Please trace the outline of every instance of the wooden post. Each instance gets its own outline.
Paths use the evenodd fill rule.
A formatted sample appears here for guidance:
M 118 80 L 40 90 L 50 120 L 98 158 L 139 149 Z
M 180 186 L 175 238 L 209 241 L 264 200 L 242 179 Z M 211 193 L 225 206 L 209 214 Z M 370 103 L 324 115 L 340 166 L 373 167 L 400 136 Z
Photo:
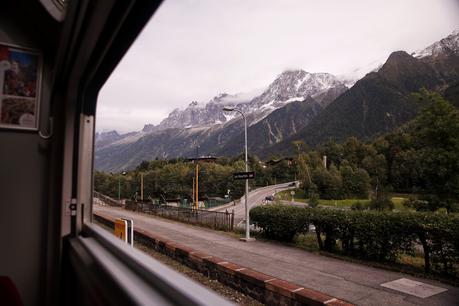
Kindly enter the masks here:
M 198 161 L 196 161 L 196 165 L 195 180 L 195 186 L 196 190 L 195 191 L 195 209 L 198 209 L 199 204 L 198 189 L 199 184 L 198 180 L 198 176 L 199 168 Z
M 143 173 L 141 173 L 141 199 L 142 203 L 144 199 L 143 195 L 144 193 L 144 186 L 143 182 L 144 184 L 143 179 Z

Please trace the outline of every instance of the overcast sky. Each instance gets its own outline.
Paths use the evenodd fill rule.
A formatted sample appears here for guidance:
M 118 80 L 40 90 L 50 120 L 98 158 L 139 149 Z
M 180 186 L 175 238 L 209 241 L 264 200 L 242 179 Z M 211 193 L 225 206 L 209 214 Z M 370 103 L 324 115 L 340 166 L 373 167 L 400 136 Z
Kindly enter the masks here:
M 219 93 L 257 93 L 269 85 L 279 73 L 288 69 L 303 69 L 310 72 L 325 72 L 352 77 L 361 76 L 385 61 L 392 51 L 404 50 L 410 53 L 421 49 L 459 29 L 459 0 L 453 0 L 296 0 L 166 0 L 152 18 L 100 92 L 97 115 L 97 131 L 116 129 L 120 132 L 139 130 L 147 123 L 157 124 L 175 108 L 184 108 L 192 101 L 206 102 Z

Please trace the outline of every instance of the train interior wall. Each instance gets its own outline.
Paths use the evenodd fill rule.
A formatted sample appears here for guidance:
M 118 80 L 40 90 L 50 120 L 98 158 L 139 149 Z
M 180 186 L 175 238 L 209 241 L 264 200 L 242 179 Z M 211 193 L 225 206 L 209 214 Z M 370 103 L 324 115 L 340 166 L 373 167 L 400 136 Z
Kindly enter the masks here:
M 18 289 L 24 305 L 38 305 L 44 301 L 44 290 L 46 274 L 47 249 L 48 213 L 51 208 L 48 200 L 49 180 L 49 158 L 50 142 L 39 137 L 38 131 L 25 131 L 9 129 L 0 129 L 0 255 L 0 276 L 6 276 L 10 277 Z M 48 127 L 48 118 L 50 105 L 52 73 L 56 49 L 56 39 L 58 32 L 59 23 L 52 18 L 38 1 L 4 1 L 0 10 L 0 42 L 39 50 L 43 55 L 39 126 L 46 135 Z

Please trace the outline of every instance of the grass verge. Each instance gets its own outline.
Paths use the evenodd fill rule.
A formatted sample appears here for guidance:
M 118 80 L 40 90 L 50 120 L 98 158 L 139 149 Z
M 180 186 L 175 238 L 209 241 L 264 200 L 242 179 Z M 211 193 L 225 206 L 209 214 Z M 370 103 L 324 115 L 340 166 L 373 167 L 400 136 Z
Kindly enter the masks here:
M 365 205 L 371 201 L 368 199 L 345 199 L 337 200 L 319 199 L 319 205 L 330 207 L 335 207 L 345 209 L 350 209 L 354 203 L 359 202 Z M 390 198 L 394 204 L 394 209 L 401 211 L 411 210 L 402 204 L 410 196 L 405 194 L 395 194 Z M 308 201 L 307 196 L 302 189 L 295 189 L 294 200 L 297 202 L 307 203 Z M 276 194 L 276 199 L 290 201 L 292 200 L 291 190 L 281 191 Z

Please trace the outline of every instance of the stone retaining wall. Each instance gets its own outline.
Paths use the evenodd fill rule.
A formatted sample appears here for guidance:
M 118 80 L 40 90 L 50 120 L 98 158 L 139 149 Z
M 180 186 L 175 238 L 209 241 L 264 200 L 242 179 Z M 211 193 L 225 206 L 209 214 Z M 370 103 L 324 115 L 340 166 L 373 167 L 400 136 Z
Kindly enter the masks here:
M 135 229 L 133 238 L 137 241 L 147 245 L 154 249 L 207 276 L 250 296 L 255 299 L 267 305 L 286 305 L 290 306 L 311 305 L 353 305 L 344 301 L 335 298 L 314 290 L 306 288 L 248 268 L 227 261 L 221 258 L 197 251 L 189 247 L 174 242 L 158 235 L 139 229 Z M 114 226 L 114 219 L 95 212 L 94 216 L 97 221 L 109 226 Z

